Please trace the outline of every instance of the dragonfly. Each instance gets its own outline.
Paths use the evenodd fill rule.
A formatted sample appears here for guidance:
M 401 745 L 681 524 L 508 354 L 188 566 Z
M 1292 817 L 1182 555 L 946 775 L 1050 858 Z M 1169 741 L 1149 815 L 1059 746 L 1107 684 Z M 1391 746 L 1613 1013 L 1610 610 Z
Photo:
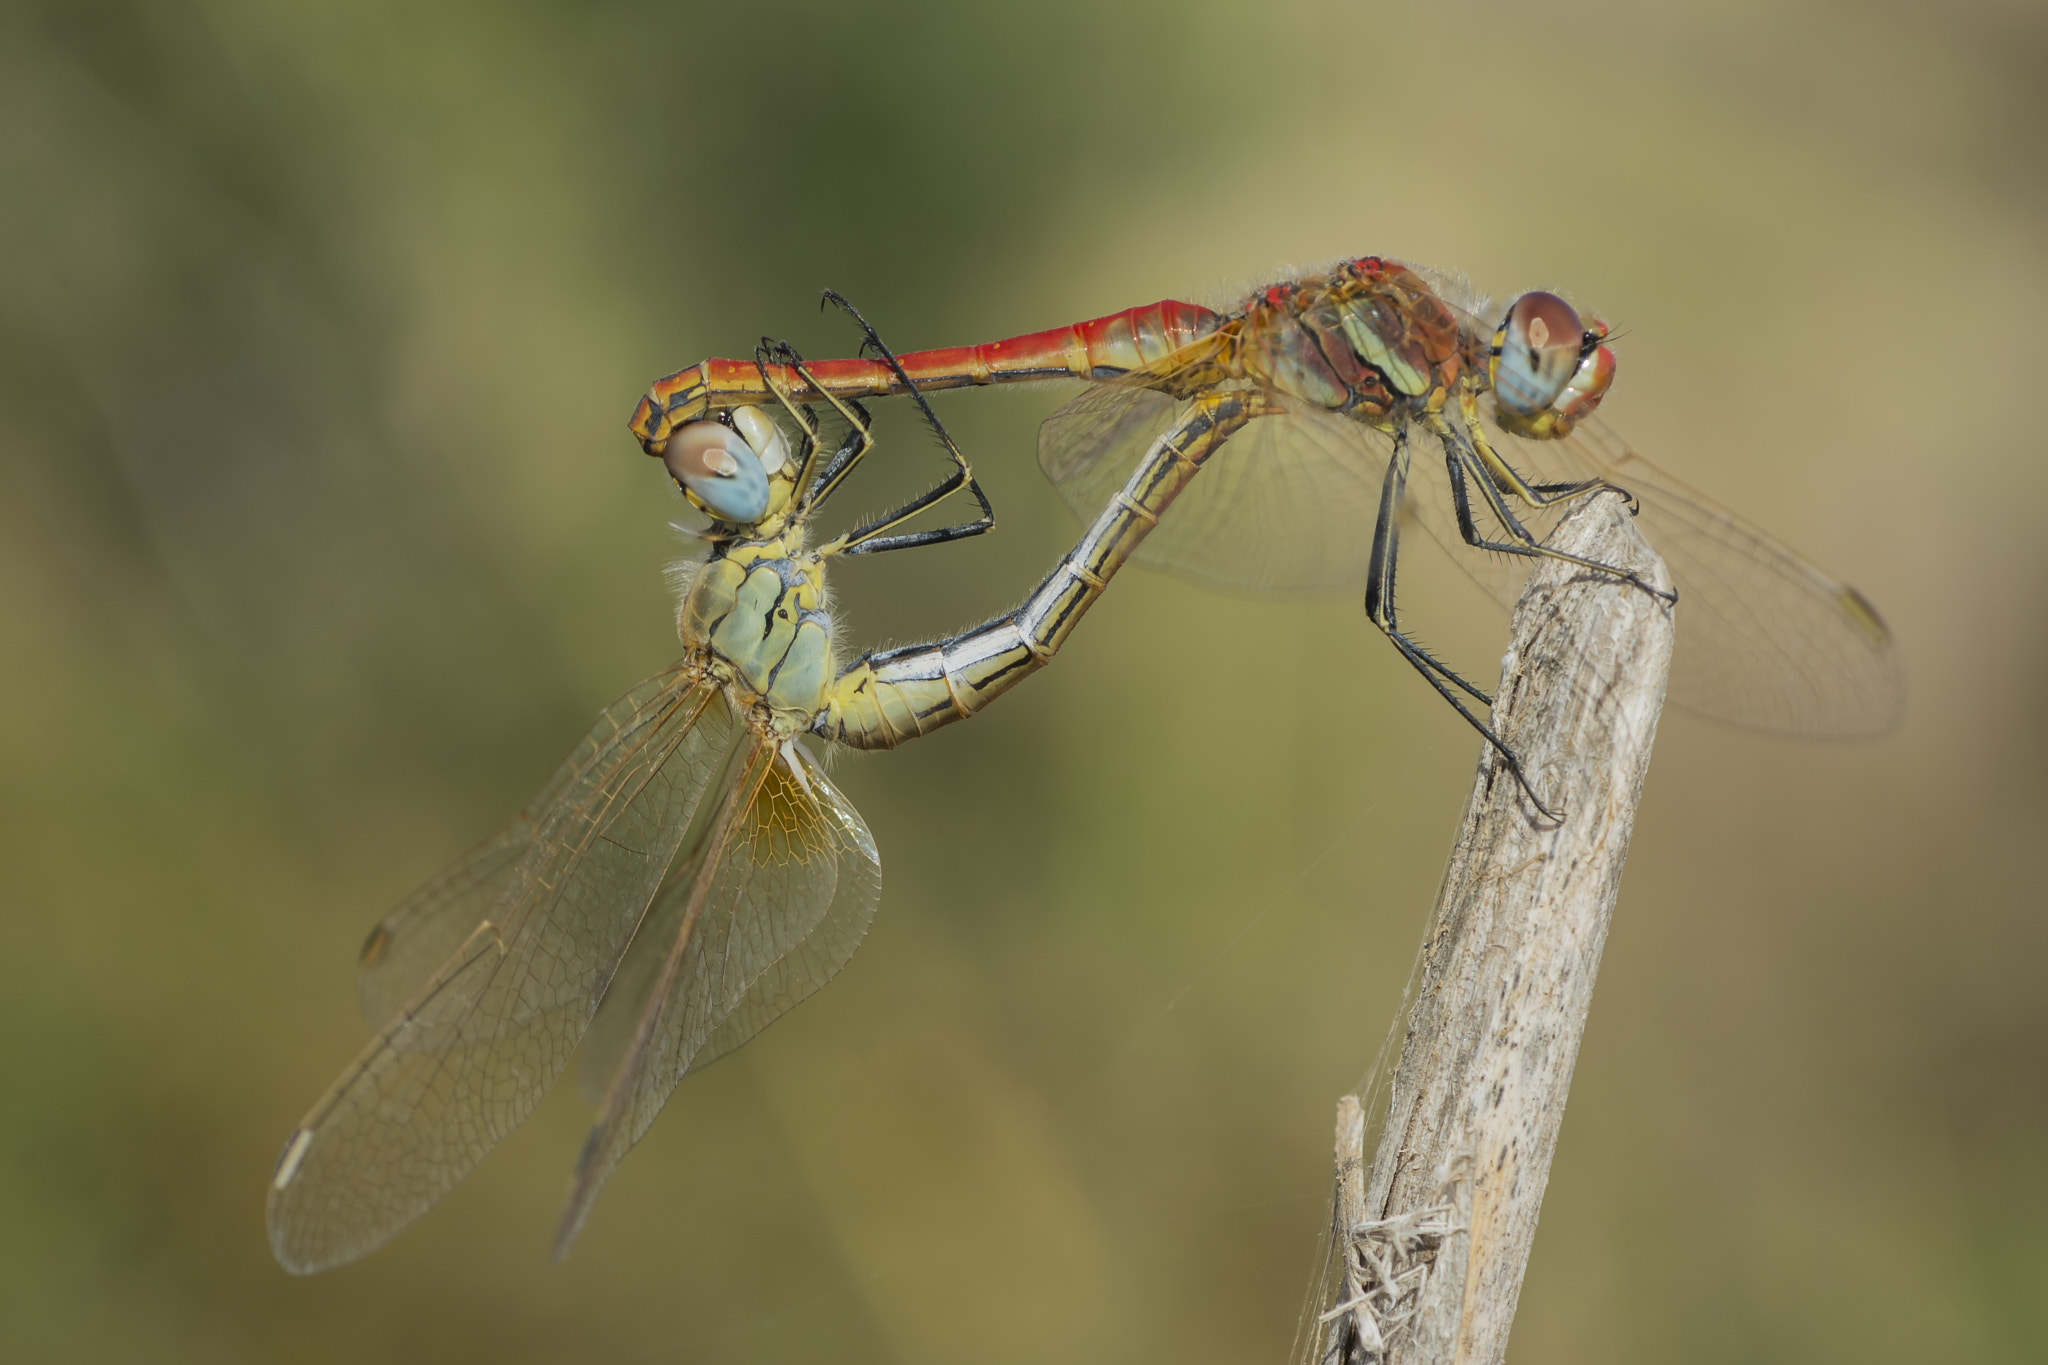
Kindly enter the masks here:
M 754 362 L 760 398 L 667 426 L 660 449 L 667 472 L 704 520 L 705 557 L 684 572 L 677 624 L 684 657 L 609 706 L 543 788 L 508 826 L 423 887 L 371 931 L 360 952 L 358 992 L 376 1034 L 287 1139 L 269 1186 L 266 1221 L 275 1258 L 290 1272 L 307 1275 L 366 1255 L 426 1211 L 529 1114 L 574 1058 L 597 1115 L 579 1155 L 553 1249 L 559 1260 L 579 1232 L 605 1179 L 651 1124 L 682 1076 L 738 1048 L 833 978 L 855 951 L 879 903 L 880 863 L 869 829 L 805 747 L 806 740 L 883 750 L 967 717 L 1049 662 L 1155 512 L 1143 498 L 1107 510 L 1023 605 L 950 638 L 838 660 L 824 579 L 829 560 L 963 540 L 991 528 L 994 514 L 967 461 L 900 367 L 894 383 L 912 396 L 953 467 L 929 490 L 878 519 L 814 544 L 811 523 L 873 448 L 872 422 L 859 401 L 834 396 L 790 347 L 763 343 Z M 923 530 L 908 524 L 957 493 L 979 505 L 972 519 Z M 890 353 L 859 313 L 833 295 L 864 331 L 864 348 L 891 366 Z M 1211 435 L 1185 438 L 1195 455 L 1231 427 L 1227 401 Z
M 796 393 L 862 398 L 981 385 L 1079 378 L 1090 385 L 1041 425 L 1038 460 L 1067 502 L 1085 519 L 1106 505 L 1149 506 L 1162 514 L 1126 547 L 1131 558 L 1228 590 L 1362 590 L 1366 614 L 1413 667 L 1493 746 L 1541 812 L 1551 814 L 1509 749 L 1473 709 L 1492 700 L 1404 630 L 1394 599 L 1402 528 L 1419 523 L 1503 604 L 1511 604 L 1536 559 L 1567 558 L 1635 590 L 1656 591 L 1628 572 L 1554 551 L 1544 542 L 1570 505 L 1603 489 L 1624 494 L 1671 571 L 1680 611 L 1669 694 L 1675 704 L 1745 728 L 1804 736 L 1862 736 L 1889 730 L 1903 709 L 1904 681 L 1892 633 L 1867 597 L 1653 464 L 1594 416 L 1617 373 L 1609 325 L 1547 290 L 1522 293 L 1498 314 L 1464 278 L 1370 255 L 1259 288 L 1225 310 L 1170 299 L 991 343 L 904 353 L 888 364 L 869 355 L 813 363 L 809 381 L 712 358 L 656 382 L 637 407 L 630 428 L 655 453 L 678 423 L 748 400 L 770 381 Z M 1417 451 L 1439 462 L 1441 477 L 1410 477 Z

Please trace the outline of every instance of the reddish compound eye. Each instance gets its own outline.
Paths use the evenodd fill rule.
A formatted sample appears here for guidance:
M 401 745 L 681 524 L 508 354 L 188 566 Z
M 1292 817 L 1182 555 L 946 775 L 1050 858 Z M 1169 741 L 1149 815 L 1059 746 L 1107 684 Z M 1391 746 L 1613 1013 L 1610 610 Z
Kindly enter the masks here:
M 1570 382 L 1554 402 L 1555 423 L 1559 436 L 1568 433 L 1575 424 L 1598 407 L 1614 377 L 1616 366 L 1613 352 L 1604 345 L 1595 345 L 1581 360 Z
M 1524 294 L 1511 306 L 1497 333 L 1491 367 L 1491 379 L 1497 407 L 1513 417 L 1530 418 L 1548 409 L 1579 369 L 1585 334 L 1577 312 L 1559 296 L 1539 291 Z

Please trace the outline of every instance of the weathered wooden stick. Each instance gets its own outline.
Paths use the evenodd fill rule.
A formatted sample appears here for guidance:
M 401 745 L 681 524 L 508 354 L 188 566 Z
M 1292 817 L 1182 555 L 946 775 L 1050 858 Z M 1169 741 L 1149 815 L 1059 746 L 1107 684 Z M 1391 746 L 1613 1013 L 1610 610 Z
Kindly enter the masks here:
M 1493 723 L 1561 822 L 1543 819 L 1490 749 L 1482 758 L 1422 954 L 1398 1066 L 1369 1174 L 1361 1170 L 1366 1113 L 1351 1096 L 1339 1108 L 1338 1250 L 1341 1266 L 1322 1347 L 1324 1365 L 1497 1365 L 1505 1350 L 1662 703 L 1673 638 L 1672 608 L 1644 591 L 1558 560 L 1537 569 L 1517 606 Z M 1601 494 L 1572 511 L 1548 542 L 1555 548 L 1626 569 L 1668 589 L 1666 569 L 1637 533 L 1621 497 Z

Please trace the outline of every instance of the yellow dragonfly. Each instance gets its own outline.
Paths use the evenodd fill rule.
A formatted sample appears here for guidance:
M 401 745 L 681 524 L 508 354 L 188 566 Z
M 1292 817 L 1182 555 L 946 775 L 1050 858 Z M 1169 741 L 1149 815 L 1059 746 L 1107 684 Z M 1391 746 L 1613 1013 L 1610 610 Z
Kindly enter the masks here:
M 670 424 L 659 451 L 684 496 L 707 518 L 708 555 L 688 576 L 677 617 L 684 657 L 610 706 L 544 787 L 508 827 L 433 880 L 377 926 L 361 949 L 359 993 L 376 1035 L 286 1141 L 271 1182 L 266 1220 L 275 1257 L 290 1272 L 309 1275 L 371 1252 L 435 1203 L 531 1112 L 575 1055 L 597 1117 L 578 1159 L 554 1253 L 566 1253 L 611 1169 L 645 1132 L 682 1076 L 740 1046 L 832 978 L 862 939 L 879 897 L 880 869 L 868 828 L 799 742 L 806 735 L 860 749 L 888 748 L 969 715 L 1048 662 L 1150 524 L 1177 484 L 1113 503 L 1022 606 L 948 640 L 837 660 L 823 577 L 828 559 L 941 543 L 989 530 L 993 513 L 967 463 L 900 367 L 895 374 L 952 461 L 953 471 L 922 495 L 879 519 L 813 546 L 810 522 L 871 449 L 870 420 L 859 402 L 823 395 L 793 350 L 764 346 L 755 359 L 762 404 L 736 403 L 707 418 Z M 980 506 L 976 519 L 934 529 L 902 530 L 912 518 L 962 490 Z M 1248 414 L 1225 400 L 1183 447 L 1196 455 L 1237 429 Z M 827 295 L 857 320 L 878 363 L 896 364 L 873 330 L 837 295 Z M 824 439 L 820 408 L 846 426 L 836 446 Z

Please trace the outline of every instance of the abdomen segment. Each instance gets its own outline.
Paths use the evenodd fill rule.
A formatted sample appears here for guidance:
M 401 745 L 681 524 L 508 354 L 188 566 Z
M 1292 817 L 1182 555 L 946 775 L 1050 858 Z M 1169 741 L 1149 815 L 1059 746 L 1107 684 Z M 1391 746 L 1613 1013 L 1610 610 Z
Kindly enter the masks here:
M 1166 300 L 1083 322 L 978 345 L 911 352 L 897 358 L 920 391 L 1053 378 L 1102 379 L 1151 364 L 1212 333 L 1223 318 L 1212 310 L 1179 301 Z M 658 453 L 674 427 L 736 405 L 774 403 L 761 368 L 750 361 L 708 359 L 657 382 L 638 405 L 629 426 L 650 453 Z M 893 370 L 880 359 L 855 358 L 818 361 L 805 365 L 819 387 L 804 383 L 789 365 L 767 364 L 766 372 L 796 405 L 819 401 L 825 394 L 854 399 L 892 395 L 904 389 Z
M 1210 392 L 1193 401 L 1180 421 L 1159 438 L 1122 489 L 1030 598 L 1014 611 L 948 640 L 864 656 L 839 676 L 812 731 L 831 740 L 864 749 L 888 748 L 970 715 L 1050 661 L 1074 627 L 1208 457 L 1259 411 L 1257 396 L 1241 392 Z

